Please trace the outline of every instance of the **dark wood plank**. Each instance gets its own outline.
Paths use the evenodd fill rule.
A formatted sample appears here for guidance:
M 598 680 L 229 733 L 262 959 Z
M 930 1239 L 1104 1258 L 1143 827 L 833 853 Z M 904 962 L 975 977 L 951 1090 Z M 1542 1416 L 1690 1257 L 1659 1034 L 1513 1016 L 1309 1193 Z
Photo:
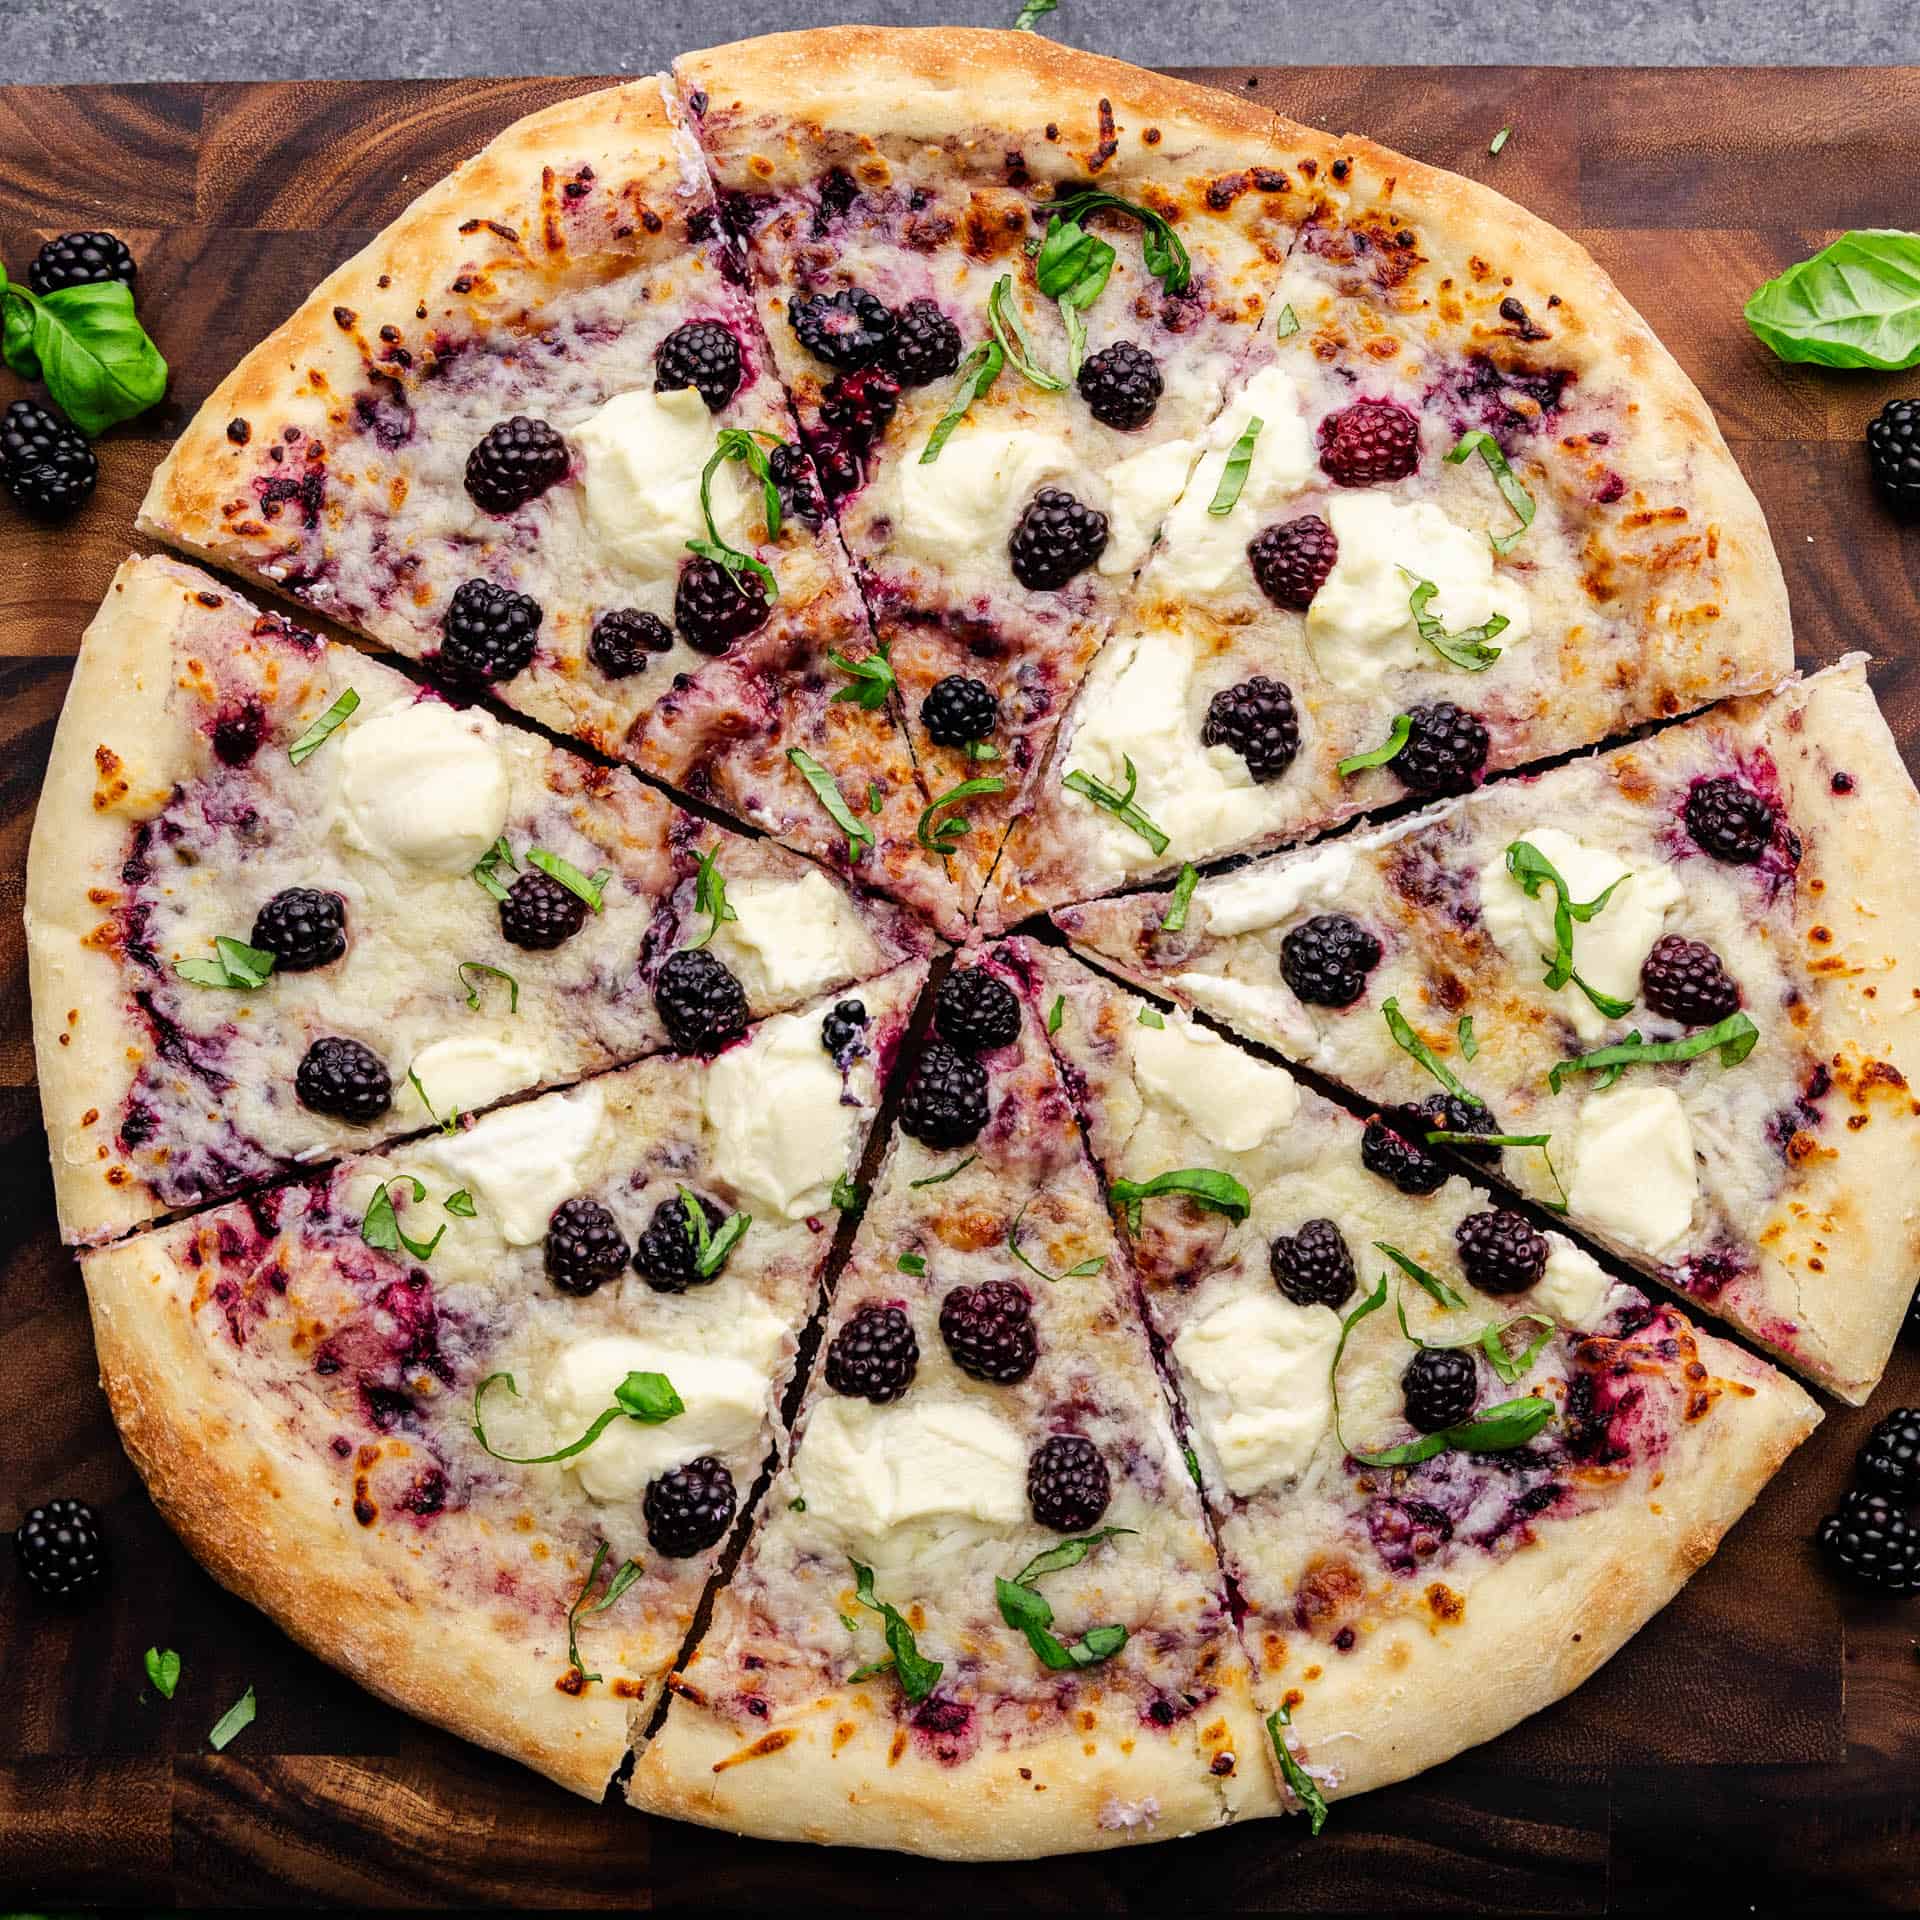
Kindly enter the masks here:
M 1082 1862 L 982 1868 L 764 1845 L 586 1804 L 382 1706 L 315 1662 L 211 1583 L 157 1519 L 119 1449 L 99 1391 L 77 1270 L 55 1242 L 34 1084 L 18 907 L 30 817 L 74 645 L 132 536 L 133 508 L 167 441 L 236 358 L 416 192 L 513 118 L 595 81 L 0 89 L 0 255 L 18 271 L 43 236 L 83 223 L 121 230 L 142 258 L 144 308 L 175 373 L 165 406 L 102 442 L 103 487 L 86 515 L 58 535 L 0 520 L 0 1433 L 0 1530 L 36 1499 L 73 1491 L 102 1506 L 118 1566 L 111 1592 L 74 1617 L 27 1604 L 17 1580 L 0 1573 L 0 1888 L 17 1904 L 515 1903 L 551 1906 L 926 1905 L 1088 1910 L 1589 1911 L 1699 1905 L 1912 1906 L 1920 1899 L 1919 1611 L 1840 1591 L 1816 1563 L 1809 1536 L 1844 1486 L 1871 1415 L 1838 1409 L 1686 1593 L 1578 1695 L 1434 1774 L 1341 1808 L 1318 1842 L 1290 1822 Z M 1920 74 L 1204 68 L 1197 75 L 1328 129 L 1354 129 L 1495 186 L 1583 240 L 1648 316 L 1713 404 L 1769 515 L 1793 596 L 1800 654 L 1812 663 L 1861 646 L 1880 656 L 1874 682 L 1910 756 L 1920 734 L 1920 543 L 1895 531 L 1872 500 L 1859 439 L 1866 417 L 1908 381 L 1781 367 L 1751 340 L 1738 314 L 1744 292 L 1848 225 L 1912 223 L 1910 182 L 1885 156 L 1920 150 Z M 175 1645 L 187 1667 L 173 1703 L 150 1697 L 140 1659 L 149 1643 Z M 249 1683 L 261 1714 L 225 1755 L 209 1754 L 205 1731 Z M 1902 1351 L 1876 1405 L 1920 1404 L 1920 1352 Z

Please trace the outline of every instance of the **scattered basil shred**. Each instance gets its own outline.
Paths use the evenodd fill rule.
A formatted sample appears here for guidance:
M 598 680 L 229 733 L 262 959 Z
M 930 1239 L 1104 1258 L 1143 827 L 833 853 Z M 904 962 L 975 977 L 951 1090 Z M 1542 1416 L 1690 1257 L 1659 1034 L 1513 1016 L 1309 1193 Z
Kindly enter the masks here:
M 830 816 L 847 836 L 849 861 L 856 861 L 875 844 L 873 832 L 850 810 L 831 773 L 803 749 L 796 747 L 788 749 L 787 759 L 802 775 Z
M 857 1604 L 881 1616 L 892 1667 L 905 1698 L 915 1704 L 933 1691 L 944 1669 L 943 1663 L 925 1658 L 919 1652 L 913 1629 L 896 1608 L 875 1596 L 873 1570 L 853 1560 Z M 860 1669 L 852 1678 L 863 1678 L 885 1669 L 886 1662 Z
M 1068 1279 L 1090 1277 L 1101 1272 L 1106 1264 L 1105 1256 L 1089 1256 L 1057 1275 L 1048 1272 L 1027 1256 L 1020 1247 L 1018 1236 L 1027 1208 L 1032 1204 L 1030 1200 L 1024 1204 L 1010 1227 L 1007 1244 L 1010 1252 L 1019 1263 L 1040 1278 L 1053 1285 Z
M 214 943 L 217 957 L 211 960 L 197 957 L 174 962 L 174 974 L 194 984 L 206 987 L 253 991 L 265 985 L 275 966 L 275 957 L 271 952 L 255 949 L 229 936 L 216 936 Z
M 1242 492 L 1251 467 L 1255 446 L 1265 423 L 1258 415 L 1249 417 L 1246 425 L 1231 447 L 1215 492 L 1207 510 L 1211 516 L 1225 516 L 1231 513 Z
M 955 392 L 946 412 L 936 424 L 920 456 L 920 464 L 934 463 L 950 437 L 972 406 L 993 386 L 1005 364 L 1005 355 L 996 341 L 987 341 L 975 346 L 960 364 Z
M 998 776 L 981 776 L 963 781 L 935 798 L 921 813 L 917 828 L 918 842 L 930 852 L 942 857 L 951 856 L 971 830 L 970 822 L 962 815 L 952 815 L 936 820 L 943 809 L 970 798 L 995 795 L 1005 790 L 1006 781 Z
M 288 747 L 288 758 L 293 765 L 300 767 L 360 706 L 360 697 L 355 690 L 348 688 Z
M 1379 747 L 1353 755 L 1339 761 L 1336 770 L 1340 777 L 1346 778 L 1359 771 L 1380 767 L 1390 763 L 1405 747 L 1410 737 L 1412 724 L 1410 715 L 1402 713 L 1395 715 L 1391 723 L 1387 741 Z
M 639 1561 L 627 1560 L 617 1569 L 601 1596 L 590 1604 L 586 1603 L 610 1551 L 609 1543 L 602 1539 L 597 1545 L 593 1561 L 567 1616 L 569 1663 L 583 1683 L 597 1683 L 603 1678 L 599 1673 L 586 1671 L 577 1648 L 577 1623 L 581 1618 L 605 1610 L 615 1604 L 639 1576 L 642 1570 Z
M 1282 1730 L 1290 1725 L 1290 1705 L 1284 1699 L 1265 1723 L 1283 1776 L 1289 1789 L 1309 1816 L 1311 1836 L 1318 1837 L 1330 1815 L 1328 1805 L 1318 1785 L 1294 1756 L 1285 1741 Z
M 1236 1222 L 1246 1219 L 1251 1199 L 1245 1187 L 1232 1175 L 1215 1169 L 1193 1168 L 1167 1171 L 1143 1183 L 1117 1179 L 1109 1184 L 1110 1199 L 1124 1209 L 1129 1232 L 1138 1237 L 1143 1201 L 1172 1194 L 1187 1198 L 1206 1210 L 1217 1212 Z
M 1488 534 L 1493 551 L 1503 556 L 1510 554 L 1530 528 L 1536 513 L 1536 502 L 1514 473 L 1497 441 L 1483 428 L 1466 431 L 1445 457 L 1446 464 L 1459 465 L 1477 453 L 1488 468 L 1503 499 L 1516 515 L 1520 525 L 1504 533 Z
M 1137 771 L 1130 757 L 1122 756 L 1127 782 L 1124 792 L 1116 790 L 1090 773 L 1075 768 L 1065 775 L 1063 785 L 1114 815 L 1143 839 L 1156 855 L 1163 854 L 1170 843 L 1168 837 L 1133 801 L 1139 785 Z
M 172 1649 L 162 1650 L 150 1647 L 144 1655 L 145 1670 L 151 1684 L 162 1697 L 168 1700 L 173 1698 L 181 1674 L 182 1664 L 180 1654 Z
M 1195 866 L 1190 863 L 1183 865 L 1175 887 L 1170 905 L 1160 923 L 1160 931 L 1175 932 L 1184 930 L 1192 898 L 1198 884 L 1199 874 Z
M 412 1240 L 402 1228 L 389 1190 L 391 1186 L 403 1184 L 410 1188 L 412 1201 L 417 1203 L 425 1198 L 426 1188 L 416 1176 L 402 1174 L 376 1187 L 363 1216 L 360 1233 L 363 1243 L 377 1250 L 395 1252 L 403 1249 L 414 1258 L 423 1261 L 429 1259 L 446 1231 L 445 1222 L 440 1224 L 431 1238 L 423 1242 Z
M 623 1417 L 645 1425 L 662 1424 L 685 1411 L 684 1404 L 665 1373 L 631 1370 L 614 1390 L 614 1404 L 596 1417 L 581 1438 L 548 1454 L 536 1456 L 513 1456 L 497 1451 L 486 1438 L 481 1411 L 482 1400 L 495 1383 L 504 1381 L 510 1394 L 519 1398 L 516 1378 L 511 1372 L 498 1371 L 485 1377 L 475 1389 L 470 1429 L 480 1447 L 492 1457 L 514 1465 L 550 1464 L 571 1458 L 589 1449 L 614 1421 Z
M 470 1010 L 478 1010 L 482 1004 L 479 981 L 468 977 L 469 971 L 479 976 L 496 978 L 505 982 L 509 992 L 509 1016 L 517 1015 L 518 981 L 512 974 L 491 964 L 468 960 L 458 964 L 457 976 L 466 992 L 466 1004 Z
M 215 1752 L 223 1751 L 256 1717 L 257 1707 L 255 1691 L 250 1684 L 243 1694 L 216 1723 L 208 1735 L 209 1744 Z
M 1437 584 L 1401 567 L 1401 576 L 1410 585 L 1409 610 L 1420 638 L 1451 664 L 1473 673 L 1486 670 L 1501 657 L 1502 650 L 1489 644 L 1511 625 L 1506 615 L 1494 613 L 1480 626 L 1448 634 L 1441 619 L 1427 611 L 1439 590 Z
M 1560 1092 L 1564 1079 L 1570 1074 L 1599 1072 L 1607 1075 L 1602 1085 L 1610 1085 L 1626 1067 L 1649 1064 L 1686 1063 L 1717 1050 L 1722 1067 L 1733 1067 L 1746 1059 L 1757 1043 L 1760 1030 L 1745 1012 L 1736 1012 L 1710 1027 L 1673 1041 L 1647 1042 L 1635 1031 L 1624 1039 L 1557 1064 L 1547 1076 L 1553 1092 Z

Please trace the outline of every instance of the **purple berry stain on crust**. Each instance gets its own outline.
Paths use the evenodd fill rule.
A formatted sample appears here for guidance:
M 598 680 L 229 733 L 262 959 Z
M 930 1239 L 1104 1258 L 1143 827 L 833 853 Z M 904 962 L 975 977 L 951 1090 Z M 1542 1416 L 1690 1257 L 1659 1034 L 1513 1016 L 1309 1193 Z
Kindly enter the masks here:
M 1513 437 L 1533 434 L 1556 423 L 1574 375 L 1567 369 L 1502 369 L 1485 355 L 1473 355 L 1427 396 L 1443 408 L 1456 435 L 1477 427 L 1489 432 L 1504 449 Z
M 212 745 L 216 757 L 228 767 L 246 766 L 258 751 L 265 727 L 265 716 L 259 700 L 250 697 L 222 711 L 212 727 Z
M 920 1703 L 913 1712 L 910 1723 L 919 1740 L 935 1758 L 945 1765 L 958 1765 L 969 1759 L 978 1745 L 979 1736 L 973 1706 L 935 1693 Z

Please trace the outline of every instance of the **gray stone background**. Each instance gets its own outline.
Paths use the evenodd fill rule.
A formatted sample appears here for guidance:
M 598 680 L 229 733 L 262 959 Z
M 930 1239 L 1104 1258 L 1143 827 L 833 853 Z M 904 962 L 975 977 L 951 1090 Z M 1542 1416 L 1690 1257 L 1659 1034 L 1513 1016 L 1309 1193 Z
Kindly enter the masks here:
M 292 78 L 384 78 L 653 70 L 682 49 L 781 28 L 857 20 L 888 24 L 1011 25 L 1020 0 L 715 0 L 400 0 L 0 0 L 0 82 L 47 82 Z M 1920 0 L 1370 0 L 1306 0 L 1288 7 L 1269 0 L 1064 0 L 1045 28 L 1066 42 L 1144 64 L 1888 64 L 1920 61 Z

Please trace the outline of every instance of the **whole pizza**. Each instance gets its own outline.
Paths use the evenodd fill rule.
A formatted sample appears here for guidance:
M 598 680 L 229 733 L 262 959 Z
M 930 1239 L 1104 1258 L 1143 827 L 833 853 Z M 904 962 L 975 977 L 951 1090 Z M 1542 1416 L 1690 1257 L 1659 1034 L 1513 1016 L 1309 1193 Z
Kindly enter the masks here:
M 1782 577 L 1760 512 L 1699 393 L 1585 252 L 1488 188 L 1216 92 L 1010 33 L 843 28 L 736 43 L 527 118 L 424 194 L 225 378 L 154 474 L 137 528 L 190 557 L 130 556 L 82 642 L 31 841 L 26 917 L 40 1083 L 63 1237 L 78 1251 L 112 1411 L 158 1506 L 213 1574 L 366 1688 L 587 1795 L 765 1837 L 1003 1859 L 1126 1845 L 1333 1805 L 1483 1742 L 1576 1687 L 1679 1590 L 1822 1416 L 1784 1368 L 1855 1404 L 1878 1382 L 1920 1270 L 1920 966 L 1908 921 L 1920 804 L 1856 657 L 1798 679 Z

